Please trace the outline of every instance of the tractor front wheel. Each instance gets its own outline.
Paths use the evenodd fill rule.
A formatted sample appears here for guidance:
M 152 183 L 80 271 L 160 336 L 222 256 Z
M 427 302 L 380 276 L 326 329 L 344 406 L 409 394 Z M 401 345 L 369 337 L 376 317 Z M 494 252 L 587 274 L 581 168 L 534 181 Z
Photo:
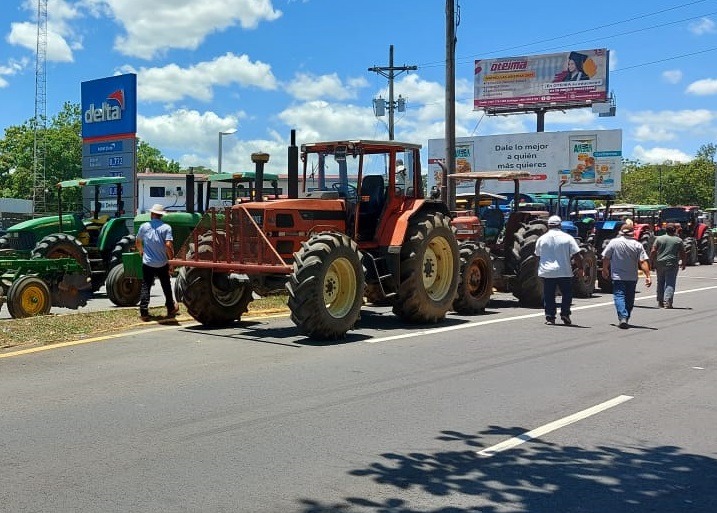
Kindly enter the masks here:
M 32 251 L 31 256 L 32 259 L 41 258 L 49 259 L 68 258 L 72 258 L 83 268 L 87 278 L 91 278 L 91 266 L 88 253 L 84 246 L 80 243 L 78 239 L 71 235 L 63 233 L 58 233 L 45 236 L 35 247 Z
M 252 289 L 248 282 L 240 282 L 227 273 L 217 272 L 209 268 L 189 267 L 181 267 L 177 280 L 181 280 L 182 286 L 182 301 L 185 305 L 189 314 L 196 320 L 206 326 L 220 326 L 229 324 L 240 319 L 243 314 L 248 311 L 248 304 L 253 300 Z M 215 234 L 217 240 L 213 241 L 211 232 L 200 236 L 196 249 L 194 243 L 190 244 L 187 253 L 187 260 L 193 260 L 196 251 L 199 260 L 213 261 L 213 246 L 221 255 L 225 242 L 225 236 L 222 231 Z
M 346 333 L 353 328 L 359 318 L 365 284 L 365 275 L 361 261 L 361 256 L 356 243 L 344 234 L 329 232 L 314 235 L 309 240 L 302 243 L 302 249 L 294 254 L 293 271 L 286 285 L 289 294 L 288 305 L 291 311 L 291 318 L 302 334 L 317 340 L 333 340 L 345 337 Z
M 697 241 L 692 237 L 688 237 L 683 240 L 687 259 L 686 266 L 695 266 L 698 262 L 698 252 Z
M 458 287 L 457 296 L 453 303 L 453 310 L 462 315 L 472 315 L 484 312 L 492 294 L 493 284 L 493 270 L 490 255 L 485 246 L 470 242 L 464 242 L 459 248 L 461 264 L 460 271 L 461 280 Z
M 595 288 L 595 284 L 597 277 L 597 259 L 595 253 L 590 249 L 584 248 L 582 255 L 582 274 L 573 276 L 573 291 L 574 297 L 583 298 L 591 298 Z
M 423 212 L 415 215 L 410 221 L 401 251 L 400 282 L 397 298 L 394 303 L 393 312 L 405 321 L 416 323 L 434 323 L 442 319 L 452 307 L 458 288 L 460 259 L 457 241 L 446 216 L 440 212 Z
M 135 235 L 125 235 L 115 245 L 111 252 L 109 263 L 109 268 L 110 270 L 116 266 L 121 265 L 123 261 L 122 258 L 123 253 L 128 253 L 136 251 L 136 239 Z
M 112 267 L 107 276 L 105 286 L 107 295 L 111 302 L 118 306 L 123 307 L 135 306 L 139 303 L 142 281 L 138 278 L 130 278 L 125 276 L 124 265 L 117 265 Z
M 549 231 L 545 220 L 534 220 L 518 229 L 514 238 L 515 242 L 511 254 L 510 254 L 515 273 L 515 277 L 512 283 L 512 291 L 522 307 L 535 308 L 543 307 L 543 284 L 538 275 L 539 258 L 535 254 L 535 248 L 538 238 Z
M 8 291 L 7 301 L 8 311 L 13 318 L 23 318 L 49 314 L 51 307 L 51 296 L 49 288 L 43 280 L 34 276 L 27 275 L 21 277 L 13 282 Z
M 698 254 L 699 263 L 702 265 L 712 265 L 714 258 L 714 248 L 712 238 L 709 232 L 707 230 L 699 241 Z

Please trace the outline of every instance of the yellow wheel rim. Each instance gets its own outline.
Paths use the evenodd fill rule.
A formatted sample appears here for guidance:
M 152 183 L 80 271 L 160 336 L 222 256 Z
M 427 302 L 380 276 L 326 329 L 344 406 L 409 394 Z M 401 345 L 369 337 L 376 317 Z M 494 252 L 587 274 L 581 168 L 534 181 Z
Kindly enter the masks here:
M 324 303 L 329 314 L 336 318 L 342 318 L 346 316 L 353 307 L 357 289 L 357 278 L 352 263 L 346 258 L 342 257 L 332 261 L 324 278 L 323 289 L 323 295 Z
M 31 284 L 31 285 L 24 287 L 20 296 L 20 304 L 23 312 L 29 316 L 37 315 L 42 313 L 46 310 L 48 297 L 47 299 L 43 289 L 37 285 Z
M 454 261 L 452 247 L 447 239 L 439 236 L 432 239 L 429 243 L 423 256 L 422 275 L 424 287 L 430 299 L 437 301 L 443 300 L 450 288 L 453 279 Z

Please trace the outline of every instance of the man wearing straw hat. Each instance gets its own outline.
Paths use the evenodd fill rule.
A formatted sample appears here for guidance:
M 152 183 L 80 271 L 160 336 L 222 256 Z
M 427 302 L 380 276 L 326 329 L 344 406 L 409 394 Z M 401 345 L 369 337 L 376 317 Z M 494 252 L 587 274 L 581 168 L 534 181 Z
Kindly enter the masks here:
M 140 295 L 140 316 L 143 321 L 150 321 L 149 310 L 150 292 L 156 276 L 159 280 L 164 294 L 168 317 L 174 317 L 179 311 L 179 306 L 174 302 L 171 285 L 169 261 L 174 257 L 172 227 L 161 220 L 165 212 L 163 205 L 155 203 L 150 210 L 151 219 L 140 226 L 136 236 L 136 248 L 142 256 L 142 262 L 143 278 Z
M 612 239 L 605 248 L 602 254 L 603 259 L 602 272 L 603 278 L 612 280 L 613 290 L 613 298 L 618 317 L 619 328 L 624 329 L 629 328 L 629 321 L 634 305 L 638 275 L 638 269 L 642 270 L 645 276 L 645 286 L 650 288 L 651 284 L 649 258 L 642 244 L 634 238 L 634 229 L 632 220 L 628 218 L 619 233 L 619 237 Z

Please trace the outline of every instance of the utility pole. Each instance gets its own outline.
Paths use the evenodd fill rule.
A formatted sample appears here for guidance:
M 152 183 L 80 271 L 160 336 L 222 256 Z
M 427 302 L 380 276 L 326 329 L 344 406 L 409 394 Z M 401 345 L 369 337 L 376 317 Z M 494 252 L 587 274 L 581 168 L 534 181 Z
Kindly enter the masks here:
M 45 174 L 46 164 L 46 131 L 47 127 L 46 114 L 46 69 L 48 0 L 37 0 L 37 28 L 36 51 L 35 84 L 35 98 L 33 130 L 33 216 L 40 213 L 45 214 L 47 210 L 46 199 L 46 178 Z
M 367 69 L 369 71 L 377 73 L 388 79 L 389 85 L 389 96 L 388 103 L 389 119 L 388 123 L 389 127 L 389 140 L 394 140 L 394 112 L 395 108 L 394 97 L 394 78 L 404 72 L 407 72 L 411 70 L 417 70 L 417 66 L 394 66 L 394 58 L 393 60 L 394 49 L 393 45 L 390 45 L 389 58 L 389 64 L 387 67 L 375 66 Z
M 442 180 L 442 200 L 447 204 L 449 209 L 453 209 L 455 204 L 455 193 L 446 174 L 455 172 L 456 166 L 455 103 L 455 58 L 456 38 L 455 29 L 456 21 L 454 0 L 446 0 L 446 71 L 445 109 L 446 169 L 443 173 Z

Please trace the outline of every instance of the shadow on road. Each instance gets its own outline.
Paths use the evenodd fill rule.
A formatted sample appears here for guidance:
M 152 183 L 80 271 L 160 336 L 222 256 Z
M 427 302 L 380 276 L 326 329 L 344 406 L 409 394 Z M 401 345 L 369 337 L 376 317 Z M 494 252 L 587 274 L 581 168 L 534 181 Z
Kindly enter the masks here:
M 688 453 L 675 446 L 634 446 L 623 449 L 600 446 L 594 449 L 553 444 L 536 439 L 518 448 L 486 458 L 476 453 L 486 447 L 481 440 L 489 435 L 493 444 L 498 434 L 499 441 L 525 433 L 527 429 L 518 427 L 508 428 L 494 426 L 476 435 L 444 430 L 436 440 L 458 448 L 428 453 L 382 454 L 380 461 L 350 472 L 354 477 L 372 480 L 390 490 L 379 500 L 361 497 L 345 497 L 340 503 L 326 504 L 308 499 L 300 500 L 300 513 L 497 513 L 508 511 L 538 513 L 596 513 L 619 512 L 642 513 L 688 511 L 692 513 L 717 512 L 717 459 Z M 439 502 L 445 505 L 434 509 L 425 509 L 415 504 Z M 457 503 L 475 506 L 450 506 Z

